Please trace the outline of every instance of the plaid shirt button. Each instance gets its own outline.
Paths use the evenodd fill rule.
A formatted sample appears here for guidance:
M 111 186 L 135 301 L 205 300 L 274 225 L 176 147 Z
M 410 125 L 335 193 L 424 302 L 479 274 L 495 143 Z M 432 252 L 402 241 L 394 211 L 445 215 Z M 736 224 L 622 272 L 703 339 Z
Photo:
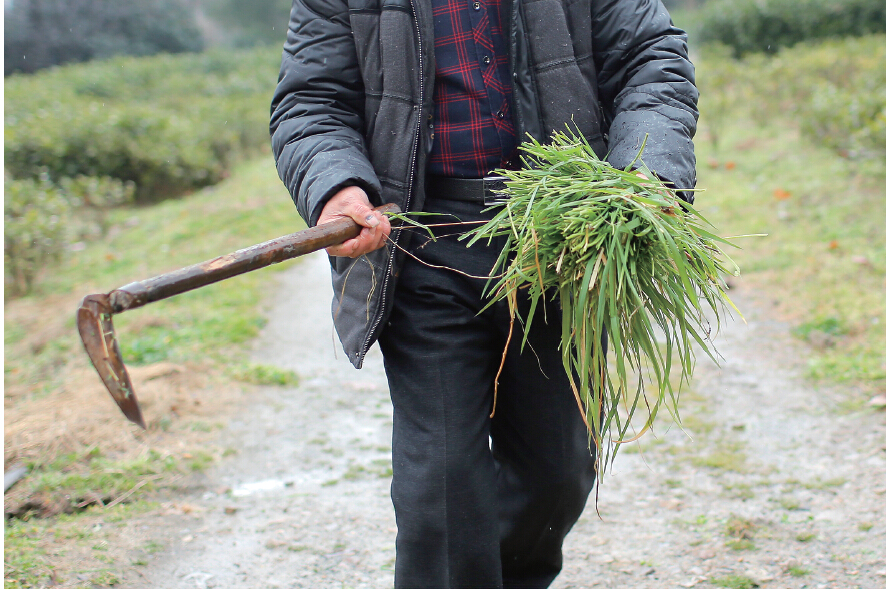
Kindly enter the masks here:
M 434 129 L 429 128 L 429 139 L 434 140 L 437 135 L 441 141 L 433 141 L 428 163 L 428 174 L 465 178 L 482 178 L 514 156 L 518 143 L 510 109 L 512 90 L 508 64 L 507 39 L 502 27 L 502 4 L 510 0 L 431 0 L 434 20 L 436 70 L 434 96 Z

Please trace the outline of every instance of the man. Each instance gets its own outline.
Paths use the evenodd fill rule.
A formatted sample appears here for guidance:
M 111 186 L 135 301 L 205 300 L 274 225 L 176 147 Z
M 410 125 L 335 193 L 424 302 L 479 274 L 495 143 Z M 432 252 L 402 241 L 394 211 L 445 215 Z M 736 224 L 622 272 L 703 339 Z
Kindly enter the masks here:
M 562 541 L 581 513 L 594 483 L 594 456 L 558 352 L 560 322 L 556 302 L 547 302 L 545 318 L 534 321 L 526 348 L 518 325 L 509 340 L 510 320 L 506 306 L 485 307 L 483 288 L 503 244 L 479 244 L 467 249 L 456 233 L 488 218 L 496 181 L 484 179 L 492 169 L 520 166 L 517 144 L 528 135 L 545 142 L 555 129 L 578 129 L 615 167 L 629 166 L 648 133 L 643 163 L 678 190 L 695 186 L 693 145 L 697 96 L 683 32 L 675 28 L 659 0 L 294 0 L 270 126 L 279 173 L 310 226 L 348 216 L 364 227 L 360 236 L 328 250 L 332 267 L 335 325 L 350 361 L 359 368 L 371 343 L 380 341 L 394 406 L 392 497 L 398 524 L 395 582 L 398 587 L 546 587 L 562 569 Z M 436 226 L 436 241 L 396 229 L 371 206 L 394 202 L 403 210 L 437 214 L 419 220 Z M 499 384 L 494 416 L 490 416 L 497 373 Z

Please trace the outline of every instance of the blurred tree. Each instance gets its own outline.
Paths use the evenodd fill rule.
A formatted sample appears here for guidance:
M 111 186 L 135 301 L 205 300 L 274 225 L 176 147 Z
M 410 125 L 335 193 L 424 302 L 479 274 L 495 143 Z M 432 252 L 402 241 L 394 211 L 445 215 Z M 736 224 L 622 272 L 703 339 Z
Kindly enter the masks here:
M 285 39 L 288 23 L 288 15 L 292 4 L 291 0 L 202 0 L 202 6 L 208 17 L 215 20 L 227 30 L 223 43 L 243 47 L 267 44 L 282 44 Z
M 135 2 L 120 2 L 112 0 L 17 0 L 4 6 L 4 75 L 19 71 L 29 73 L 43 68 L 70 62 L 79 62 L 110 57 L 117 54 L 144 55 L 166 52 L 172 53 L 202 50 L 203 44 L 202 37 L 195 24 L 194 13 L 182 0 L 143 0 Z

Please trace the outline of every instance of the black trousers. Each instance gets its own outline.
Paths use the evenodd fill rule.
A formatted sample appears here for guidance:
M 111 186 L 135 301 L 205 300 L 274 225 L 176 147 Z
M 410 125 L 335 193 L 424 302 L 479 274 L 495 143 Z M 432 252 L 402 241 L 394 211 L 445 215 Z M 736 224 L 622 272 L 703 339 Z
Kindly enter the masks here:
M 562 569 L 562 542 L 584 508 L 595 479 L 593 449 L 563 367 L 559 347 L 561 324 L 557 303 L 538 308 L 526 345 L 521 352 L 522 332 L 516 323 L 501 376 L 494 418 L 489 418 L 493 405 L 493 384 L 506 344 L 510 322 L 505 302 L 483 311 L 485 279 L 464 276 L 488 277 L 503 243 L 477 244 L 469 248 L 450 233 L 464 231 L 464 226 L 435 228 L 436 242 L 415 235 L 409 248 L 422 262 L 409 258 L 401 270 L 390 319 L 380 338 L 394 408 L 392 497 L 398 526 L 395 586 L 443 588 L 547 587 Z M 425 209 L 442 215 L 419 219 L 424 223 L 467 221 L 490 218 L 480 204 L 439 200 L 428 201 Z

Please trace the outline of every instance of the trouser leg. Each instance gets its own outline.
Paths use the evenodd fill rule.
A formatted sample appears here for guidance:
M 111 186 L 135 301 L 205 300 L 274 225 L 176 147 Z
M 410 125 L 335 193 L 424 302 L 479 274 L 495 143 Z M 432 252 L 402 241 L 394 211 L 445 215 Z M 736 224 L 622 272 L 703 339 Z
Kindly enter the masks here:
M 495 418 L 490 419 L 493 385 L 510 324 L 506 304 L 496 305 L 481 314 L 483 281 L 408 260 L 402 269 L 391 318 L 380 338 L 394 407 L 393 470 L 392 494 L 398 523 L 396 578 L 397 587 L 452 587 L 547 586 L 560 571 L 562 540 L 581 512 L 593 483 L 593 460 L 588 450 L 586 432 L 564 373 L 558 350 L 559 316 L 549 310 L 549 325 L 538 317 L 530 333 L 530 345 L 520 354 L 520 334 L 515 332 L 501 379 Z M 415 250 L 426 263 L 454 267 L 476 276 L 487 276 L 502 246 L 464 248 L 464 242 L 442 239 Z M 468 220 L 470 211 L 455 210 L 462 220 Z
M 398 525 L 395 583 L 396 587 L 498 587 L 502 585 L 496 493 L 496 470 L 489 446 L 491 387 L 496 368 L 486 351 L 503 348 L 504 340 L 495 331 L 488 314 L 478 317 L 482 281 L 471 281 L 448 271 L 436 270 L 408 259 L 403 266 L 390 319 L 380 338 L 394 408 L 392 497 Z M 465 250 L 452 240 L 437 241 L 415 250 L 428 264 L 454 264 L 477 275 L 488 274 L 492 262 L 481 268 L 484 257 L 478 257 L 479 249 L 458 258 L 454 253 Z
M 549 304 L 545 315 L 539 307 L 530 330 L 528 341 L 520 354 L 522 335 L 517 324 L 501 377 L 497 406 L 491 427 L 493 453 L 498 467 L 501 550 L 504 587 L 536 588 L 549 586 L 562 568 L 562 542 L 581 514 L 595 482 L 594 452 L 589 443 L 588 433 L 564 369 L 559 345 L 561 333 L 561 317 L 555 305 Z

